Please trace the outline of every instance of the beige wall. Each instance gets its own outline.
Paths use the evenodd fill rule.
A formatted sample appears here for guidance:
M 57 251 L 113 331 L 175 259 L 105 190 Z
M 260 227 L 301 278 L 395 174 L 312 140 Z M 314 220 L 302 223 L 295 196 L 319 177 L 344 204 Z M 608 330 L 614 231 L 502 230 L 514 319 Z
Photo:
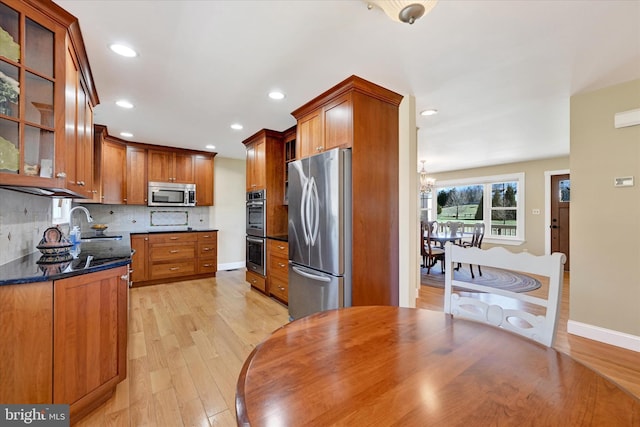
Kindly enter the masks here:
M 218 270 L 238 268 L 243 268 L 245 264 L 245 234 L 246 229 L 245 212 L 246 205 L 245 201 L 246 193 L 246 160 L 216 157 L 214 172 L 214 193 L 215 199 L 209 222 L 218 229 Z
M 640 336 L 640 139 L 640 126 L 614 129 L 614 113 L 640 108 L 640 79 L 571 98 L 571 158 L 570 162 L 572 186 L 571 227 L 571 276 L 570 319 L 578 322 L 633 335 Z M 636 182 L 633 187 L 614 188 L 614 177 L 634 176 Z
M 514 246 L 504 246 L 508 249 L 516 252 L 526 250 L 537 255 L 545 254 L 545 234 L 549 232 L 545 224 L 545 171 L 553 171 L 569 169 L 569 156 L 523 162 L 495 166 L 454 171 L 431 175 L 438 181 L 517 173 L 525 173 L 525 241 L 522 245 Z M 539 209 L 541 213 L 536 215 L 532 214 L 532 209 Z M 483 244 L 483 247 L 490 247 L 490 244 Z

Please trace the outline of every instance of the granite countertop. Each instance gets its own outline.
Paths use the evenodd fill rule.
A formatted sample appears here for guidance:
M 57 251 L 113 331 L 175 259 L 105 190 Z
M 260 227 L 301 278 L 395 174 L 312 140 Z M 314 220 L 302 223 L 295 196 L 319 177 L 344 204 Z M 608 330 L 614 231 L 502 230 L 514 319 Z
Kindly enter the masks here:
M 42 263 L 42 254 L 37 251 L 23 257 L 0 266 L 0 285 L 11 285 L 56 280 L 78 275 L 109 269 L 130 264 L 131 260 L 131 251 L 129 233 L 122 232 L 109 233 L 123 236 L 120 240 L 96 240 L 88 242 L 82 242 L 74 246 L 71 253 L 77 256 L 71 260 L 57 263 Z
M 131 231 L 130 234 L 144 234 L 163 233 L 198 232 L 215 232 L 219 231 L 218 229 L 208 228 L 201 228 L 183 227 L 165 228 L 159 229 L 148 229 L 136 231 Z

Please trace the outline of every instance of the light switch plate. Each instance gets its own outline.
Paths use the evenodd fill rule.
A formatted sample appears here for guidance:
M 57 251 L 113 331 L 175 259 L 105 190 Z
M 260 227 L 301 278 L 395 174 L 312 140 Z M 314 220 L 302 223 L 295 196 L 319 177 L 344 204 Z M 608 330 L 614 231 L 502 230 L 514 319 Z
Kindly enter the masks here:
M 633 186 L 634 184 L 634 178 L 633 176 L 630 176 L 626 177 L 615 177 L 614 180 L 614 186 L 617 187 L 622 187 Z

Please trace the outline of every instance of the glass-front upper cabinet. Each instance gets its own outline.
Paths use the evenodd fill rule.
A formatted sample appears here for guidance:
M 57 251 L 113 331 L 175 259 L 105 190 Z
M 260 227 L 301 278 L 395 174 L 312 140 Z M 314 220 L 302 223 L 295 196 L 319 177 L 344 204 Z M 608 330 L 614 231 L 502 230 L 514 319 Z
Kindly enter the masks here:
M 53 178 L 55 166 L 55 122 L 56 60 L 55 55 L 56 33 L 24 12 L 0 2 L 0 173 Z M 46 22 L 52 28 L 57 28 L 53 22 Z M 47 21 L 41 17 L 41 21 Z

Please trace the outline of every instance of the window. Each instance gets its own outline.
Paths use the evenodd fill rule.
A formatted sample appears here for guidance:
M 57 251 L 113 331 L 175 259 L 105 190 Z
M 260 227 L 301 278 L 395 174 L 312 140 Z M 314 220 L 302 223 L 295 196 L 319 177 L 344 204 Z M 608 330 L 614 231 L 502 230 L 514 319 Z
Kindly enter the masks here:
M 434 215 L 432 211 L 432 199 L 433 191 L 419 194 L 419 198 L 420 202 L 420 221 L 425 223 L 434 219 Z
M 69 222 L 69 212 L 71 208 L 71 199 L 63 199 L 54 198 L 52 201 L 52 224 L 64 224 Z
M 437 218 L 438 222 L 457 221 L 467 224 L 465 230 L 470 231 L 471 225 L 477 222 L 484 222 L 488 228 L 484 239 L 494 239 L 503 243 L 507 241 L 520 242 L 524 240 L 524 173 L 519 174 L 481 177 L 461 180 L 438 182 L 436 190 L 437 212 Z

